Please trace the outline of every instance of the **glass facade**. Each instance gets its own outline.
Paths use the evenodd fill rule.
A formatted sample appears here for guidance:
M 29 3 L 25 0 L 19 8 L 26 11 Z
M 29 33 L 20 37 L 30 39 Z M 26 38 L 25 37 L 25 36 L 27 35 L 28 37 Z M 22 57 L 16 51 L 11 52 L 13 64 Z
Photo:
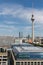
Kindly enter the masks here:
M 28 53 L 24 52 L 22 53 L 20 53 L 16 54 L 16 59 L 43 59 L 43 53 L 41 52 L 26 52 Z

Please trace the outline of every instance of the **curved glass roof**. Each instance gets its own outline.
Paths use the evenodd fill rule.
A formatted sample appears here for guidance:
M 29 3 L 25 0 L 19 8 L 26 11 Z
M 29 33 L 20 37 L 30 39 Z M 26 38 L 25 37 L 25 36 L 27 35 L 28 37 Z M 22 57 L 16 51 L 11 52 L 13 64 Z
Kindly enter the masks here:
M 16 44 L 12 45 L 12 47 L 16 47 L 14 46 L 18 47 L 25 46 L 23 47 L 30 46 L 34 46 L 32 44 L 26 43 L 20 43 L 22 44 L 18 43 L 14 43 Z

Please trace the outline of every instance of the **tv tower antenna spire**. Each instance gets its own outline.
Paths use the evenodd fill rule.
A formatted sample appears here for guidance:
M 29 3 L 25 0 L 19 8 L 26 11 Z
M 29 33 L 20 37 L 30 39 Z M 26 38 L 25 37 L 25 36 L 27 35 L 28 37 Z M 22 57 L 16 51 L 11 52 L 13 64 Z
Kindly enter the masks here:
M 31 18 L 32 24 L 32 43 L 34 43 L 34 22 L 35 18 L 34 20 L 33 8 L 33 2 L 32 5 L 32 14 Z

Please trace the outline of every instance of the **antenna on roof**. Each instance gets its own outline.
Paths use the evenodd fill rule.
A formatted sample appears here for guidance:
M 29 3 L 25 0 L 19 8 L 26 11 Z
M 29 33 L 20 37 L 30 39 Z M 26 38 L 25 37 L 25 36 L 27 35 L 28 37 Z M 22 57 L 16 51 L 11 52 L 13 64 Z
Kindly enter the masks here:
M 34 7 L 34 3 L 32 1 L 32 15 L 33 13 L 34 9 L 33 11 Z
M 32 44 L 34 41 L 34 22 L 35 18 L 34 20 L 33 9 L 33 1 L 32 4 L 32 15 L 31 19 L 32 23 Z

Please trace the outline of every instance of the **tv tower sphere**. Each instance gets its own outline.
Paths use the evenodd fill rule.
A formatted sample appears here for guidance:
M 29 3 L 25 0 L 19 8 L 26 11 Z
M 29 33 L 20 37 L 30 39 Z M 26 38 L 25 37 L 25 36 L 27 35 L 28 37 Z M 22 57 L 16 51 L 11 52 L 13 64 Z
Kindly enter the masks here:
M 32 24 L 32 44 L 34 41 L 34 19 L 35 21 L 33 13 L 31 18 Z

